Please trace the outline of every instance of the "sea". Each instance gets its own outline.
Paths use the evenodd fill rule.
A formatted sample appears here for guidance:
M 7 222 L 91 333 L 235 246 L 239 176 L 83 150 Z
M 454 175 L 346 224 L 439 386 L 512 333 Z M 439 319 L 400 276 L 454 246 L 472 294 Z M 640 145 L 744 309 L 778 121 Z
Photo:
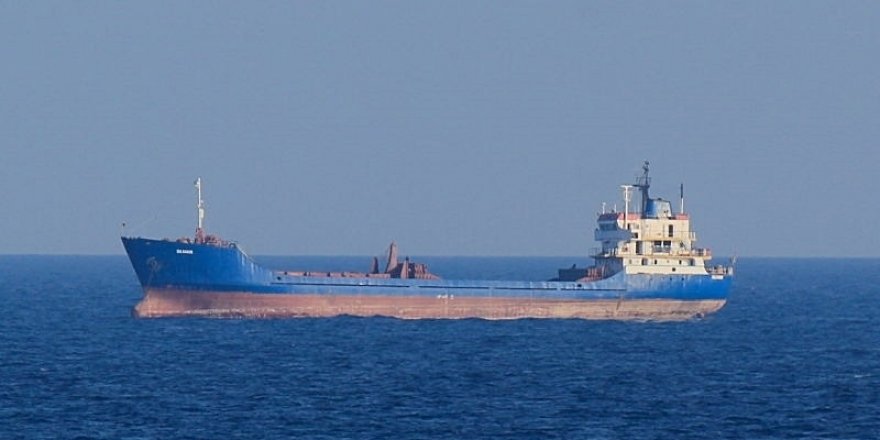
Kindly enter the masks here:
M 204 319 L 134 319 L 130 314 L 142 291 L 125 256 L 5 256 L 0 256 L 0 439 L 743 439 L 880 439 L 880 259 L 784 259 L 740 258 L 728 304 L 715 315 L 683 322 L 624 322 L 569 320 L 407 320 L 351 317 L 276 320 Z M 446 278 L 546 279 L 578 260 L 563 258 L 436 258 L 420 258 Z M 368 268 L 370 260 L 360 257 L 262 257 L 263 264 L 311 269 Z

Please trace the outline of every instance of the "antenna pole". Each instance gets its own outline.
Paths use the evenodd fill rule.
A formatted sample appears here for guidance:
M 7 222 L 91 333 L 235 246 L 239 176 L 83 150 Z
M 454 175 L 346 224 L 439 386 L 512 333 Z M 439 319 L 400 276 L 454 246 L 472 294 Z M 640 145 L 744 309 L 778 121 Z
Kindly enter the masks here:
M 680 213 L 684 215 L 684 187 L 683 183 L 681 183 L 680 188 Z

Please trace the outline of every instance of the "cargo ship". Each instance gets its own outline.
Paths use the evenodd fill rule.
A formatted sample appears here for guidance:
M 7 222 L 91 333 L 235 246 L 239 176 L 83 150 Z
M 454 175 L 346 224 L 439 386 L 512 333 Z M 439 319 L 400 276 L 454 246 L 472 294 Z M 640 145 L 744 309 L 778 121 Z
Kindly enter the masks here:
M 622 185 L 624 211 L 601 210 L 594 238 L 602 245 L 592 254 L 592 266 L 563 268 L 550 280 L 534 281 L 444 279 L 430 272 L 426 265 L 399 258 L 396 244 L 392 243 L 383 262 L 374 257 L 367 272 L 278 270 L 260 266 L 235 243 L 206 233 L 203 227 L 205 215 L 201 179 L 195 182 L 197 193 L 197 226 L 194 237 L 174 240 L 122 237 L 122 241 L 144 292 L 142 300 L 133 308 L 133 316 L 144 318 L 165 317 L 290 318 L 294 317 L 381 316 L 409 319 L 474 318 L 492 319 L 559 318 L 642 320 L 686 320 L 716 312 L 725 305 L 733 276 L 733 264 L 710 266 L 711 250 L 695 247 L 696 235 L 684 210 L 683 185 L 680 211 L 674 214 L 670 201 L 649 196 L 650 181 L 648 162 L 633 185 Z M 631 198 L 637 189 L 641 195 L 640 205 L 635 205 Z

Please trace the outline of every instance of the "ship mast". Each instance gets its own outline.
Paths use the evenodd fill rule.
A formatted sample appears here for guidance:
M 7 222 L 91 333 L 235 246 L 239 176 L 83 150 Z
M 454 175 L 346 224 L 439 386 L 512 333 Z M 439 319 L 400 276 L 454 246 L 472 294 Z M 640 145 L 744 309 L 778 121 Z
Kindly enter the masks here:
M 623 227 L 624 229 L 628 229 L 628 225 L 629 207 L 631 199 L 632 189 L 635 187 L 631 185 L 621 185 L 622 190 L 623 188 L 623 193 L 625 205 Z
M 194 183 L 197 193 L 197 218 L 196 241 L 198 242 L 203 241 L 204 237 L 204 233 L 203 226 L 205 215 L 205 211 L 204 202 L 202 198 L 202 192 L 201 179 L 199 176 Z
M 684 185 L 685 184 L 681 183 L 680 188 L 680 214 L 684 214 Z
M 636 183 L 634 186 L 640 189 L 641 193 L 641 215 L 644 216 L 647 210 L 648 201 L 650 200 L 649 195 L 650 182 L 649 173 L 649 162 L 645 161 L 642 168 L 644 173 L 641 177 L 638 178 Z

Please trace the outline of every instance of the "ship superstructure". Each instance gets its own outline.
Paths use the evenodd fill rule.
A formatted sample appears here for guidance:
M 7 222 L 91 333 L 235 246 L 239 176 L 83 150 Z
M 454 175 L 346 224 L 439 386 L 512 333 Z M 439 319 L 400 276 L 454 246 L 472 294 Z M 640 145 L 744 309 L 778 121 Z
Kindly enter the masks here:
M 684 212 L 684 193 L 682 184 L 679 211 L 674 214 L 671 201 L 650 197 L 649 162 L 643 164 L 643 173 L 633 185 L 622 185 L 624 211 L 603 212 L 598 215 L 597 226 L 594 233 L 595 239 L 602 246 L 593 254 L 595 266 L 585 269 L 561 269 L 557 280 L 593 280 L 607 278 L 619 273 L 651 275 L 733 276 L 733 267 L 716 266 L 709 268 L 707 264 L 712 257 L 710 249 L 696 247 L 696 234 L 691 228 L 690 216 Z M 640 195 L 639 203 L 635 204 L 632 197 L 636 189 Z
M 707 271 L 706 264 L 712 257 L 710 249 L 696 247 L 696 234 L 691 228 L 690 216 L 684 212 L 684 198 L 682 185 L 680 209 L 678 213 L 673 213 L 671 202 L 660 198 L 651 198 L 649 194 L 650 182 L 648 162 L 643 167 L 644 173 L 633 186 L 623 185 L 625 207 L 624 212 L 603 213 L 599 215 L 595 238 L 601 245 L 600 251 L 594 255 L 596 266 L 609 273 L 624 271 L 628 274 L 674 274 L 705 275 Z M 633 212 L 628 211 L 633 189 L 639 190 L 641 197 L 640 209 Z M 732 269 L 727 268 L 726 272 L 732 273 Z

